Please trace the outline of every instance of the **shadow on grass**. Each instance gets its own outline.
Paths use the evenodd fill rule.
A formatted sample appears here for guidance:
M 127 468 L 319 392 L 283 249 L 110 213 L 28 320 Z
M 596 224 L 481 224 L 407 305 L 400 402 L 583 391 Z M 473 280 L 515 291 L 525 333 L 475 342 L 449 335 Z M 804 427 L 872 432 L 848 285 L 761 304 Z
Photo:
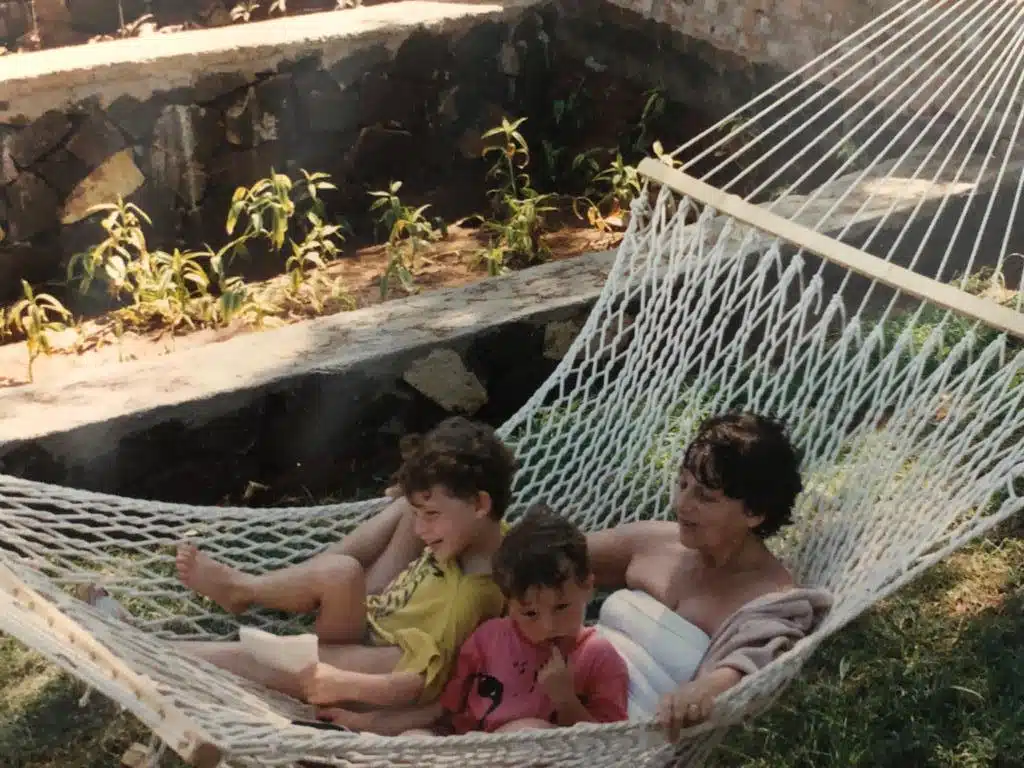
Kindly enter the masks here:
M 1024 766 L 1024 540 L 1007 539 L 999 546 L 983 542 L 933 568 L 920 580 L 883 603 L 827 641 L 797 681 L 766 715 L 731 733 L 711 764 L 718 768 L 815 768 L 827 766 L 870 766 L 874 768 L 1007 768 Z
M 114 768 L 121 764 L 120 758 L 134 741 L 148 743 L 149 733 L 131 714 L 119 712 L 118 707 L 99 694 L 94 694 L 83 709 L 78 703 L 86 689 L 81 683 L 60 672 L 37 654 L 27 650 L 15 639 L 0 634 L 0 764 L 5 768 Z M 162 768 L 181 768 L 184 763 L 165 758 L 161 764 Z

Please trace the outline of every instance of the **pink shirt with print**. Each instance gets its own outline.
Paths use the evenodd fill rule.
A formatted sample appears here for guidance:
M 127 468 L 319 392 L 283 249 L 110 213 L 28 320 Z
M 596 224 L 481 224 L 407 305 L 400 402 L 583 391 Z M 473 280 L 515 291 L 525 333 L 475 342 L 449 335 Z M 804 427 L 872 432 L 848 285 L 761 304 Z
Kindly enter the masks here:
M 555 723 L 556 714 L 553 704 L 537 680 L 539 671 L 550 659 L 551 645 L 533 645 L 521 634 L 511 617 L 490 620 L 480 625 L 462 646 L 454 673 L 441 696 L 441 704 L 450 715 L 452 728 L 458 734 L 474 731 L 492 732 L 511 722 L 527 718 L 536 718 Z M 628 674 L 626 664 L 608 641 L 596 634 L 594 628 L 584 628 L 570 647 L 561 647 L 574 678 L 576 694 L 596 722 L 612 722 L 627 719 Z

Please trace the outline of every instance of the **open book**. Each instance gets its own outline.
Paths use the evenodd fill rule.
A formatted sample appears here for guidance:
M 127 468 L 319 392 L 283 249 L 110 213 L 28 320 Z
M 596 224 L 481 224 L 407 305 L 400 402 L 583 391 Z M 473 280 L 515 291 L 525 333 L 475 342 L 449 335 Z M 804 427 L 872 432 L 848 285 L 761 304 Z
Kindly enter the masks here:
M 239 638 L 243 648 L 249 654 L 259 663 L 268 667 L 296 674 L 319 661 L 318 648 L 318 638 L 313 634 L 306 634 L 291 636 L 277 636 L 254 628 L 244 627 L 239 630 Z

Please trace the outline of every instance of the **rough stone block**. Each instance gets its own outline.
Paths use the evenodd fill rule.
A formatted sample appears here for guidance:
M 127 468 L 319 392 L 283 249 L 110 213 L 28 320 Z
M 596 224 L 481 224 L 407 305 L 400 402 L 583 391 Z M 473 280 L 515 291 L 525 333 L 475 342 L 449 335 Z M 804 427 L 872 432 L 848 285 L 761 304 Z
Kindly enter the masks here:
M 335 62 L 327 70 L 330 76 L 344 89 L 359 85 L 366 73 L 390 61 L 391 54 L 387 46 L 380 44 L 364 48 Z
M 226 139 L 230 144 L 246 148 L 250 148 L 279 138 L 278 116 L 262 108 L 254 86 L 249 88 L 238 94 L 225 111 L 224 122 Z
M 332 77 L 322 70 L 316 70 L 297 75 L 294 80 L 299 105 L 304 117 L 304 123 L 308 130 L 316 133 L 344 130 L 354 122 L 357 103 L 353 93 L 346 95 Z
M 298 99 L 292 75 L 288 74 L 280 74 L 267 78 L 256 85 L 257 106 L 261 115 L 268 115 L 272 117 L 275 127 L 272 139 L 299 140 Z M 261 117 L 261 121 L 270 124 L 268 117 Z
M 169 105 L 163 109 L 154 127 L 152 148 L 150 154 L 150 171 L 156 182 L 176 192 L 181 199 L 192 207 L 197 206 L 205 193 L 208 176 L 206 167 L 213 157 L 218 141 L 218 136 L 214 129 L 211 113 L 199 106 Z
M 256 126 L 259 120 L 257 102 L 254 88 L 250 87 L 236 97 L 233 103 L 229 105 L 225 111 L 225 132 L 227 141 L 232 145 L 246 147 L 251 147 L 258 143 L 256 139 Z
M 19 172 L 14 162 L 12 154 L 12 146 L 15 134 L 13 130 L 5 129 L 0 130 L 0 187 L 6 186 L 15 180 Z
M 52 229 L 58 224 L 57 213 L 59 202 L 56 192 L 42 179 L 32 172 L 23 172 L 6 190 L 9 212 L 10 239 L 16 242 L 26 240 Z
M 360 179 L 372 179 L 379 183 L 408 176 L 411 163 L 416 163 L 416 158 L 423 148 L 423 137 L 414 136 L 411 132 L 400 129 L 391 129 L 378 126 L 371 126 L 361 130 L 345 159 L 345 164 L 353 176 Z
M 67 144 L 67 150 L 81 160 L 89 171 L 98 167 L 109 157 L 122 149 L 125 144 L 123 137 L 119 131 L 111 125 L 102 115 L 93 113 L 71 137 Z
M 486 390 L 474 374 L 466 368 L 460 356 L 454 350 L 443 348 L 434 350 L 426 356 L 415 361 L 403 374 L 403 380 L 419 392 L 449 412 L 458 412 L 472 415 L 487 403 L 488 398 Z
M 215 72 L 214 73 L 204 74 L 199 76 L 192 87 L 193 99 L 198 104 L 203 105 L 216 100 L 234 91 L 245 87 L 250 82 L 239 72 Z
M 9 40 L 15 40 L 23 35 L 28 31 L 30 22 L 28 7 L 24 2 L 0 2 L 0 41 Z
M 155 123 L 165 105 L 157 98 L 142 102 L 128 95 L 122 95 L 112 102 L 106 110 L 106 118 L 115 125 L 126 135 L 134 141 L 143 141 L 151 135 Z
M 49 110 L 19 132 L 15 137 L 11 147 L 11 154 L 16 164 L 22 168 L 26 168 L 55 147 L 65 138 L 72 128 L 70 120 L 61 110 Z
M 547 324 L 544 329 L 544 344 L 543 353 L 544 357 L 550 360 L 560 360 L 565 356 L 582 327 L 581 323 L 574 320 L 559 320 Z
M 57 194 L 59 199 L 63 200 L 81 179 L 85 177 L 89 170 L 81 160 L 74 155 L 65 147 L 61 147 L 36 163 L 32 171 L 45 180 Z
M 287 161 L 286 147 L 280 141 L 269 141 L 247 150 L 221 153 L 210 167 L 211 181 L 219 186 L 224 186 L 232 190 L 239 186 L 249 186 L 259 179 L 268 177 L 272 169 L 280 171 L 284 168 Z
M 135 163 L 132 150 L 127 147 L 109 157 L 95 169 L 74 188 L 64 206 L 61 215 L 61 224 L 71 224 L 86 218 L 88 210 L 95 205 L 116 202 L 118 197 L 127 198 L 142 186 L 145 179 Z

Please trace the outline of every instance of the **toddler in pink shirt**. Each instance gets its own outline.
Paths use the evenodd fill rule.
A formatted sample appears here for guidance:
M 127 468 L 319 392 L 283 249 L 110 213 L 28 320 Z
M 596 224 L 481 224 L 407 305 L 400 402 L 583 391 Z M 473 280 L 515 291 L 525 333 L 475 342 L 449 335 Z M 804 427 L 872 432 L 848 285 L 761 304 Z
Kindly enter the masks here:
M 446 731 L 458 734 L 474 731 L 492 732 L 574 725 L 580 722 L 610 722 L 627 719 L 628 674 L 626 665 L 612 645 L 583 624 L 587 604 L 594 590 L 585 536 L 573 523 L 541 506 L 535 506 L 505 537 L 492 563 L 493 578 L 507 599 L 508 616 L 483 622 L 462 646 L 454 673 L 440 699 Z

